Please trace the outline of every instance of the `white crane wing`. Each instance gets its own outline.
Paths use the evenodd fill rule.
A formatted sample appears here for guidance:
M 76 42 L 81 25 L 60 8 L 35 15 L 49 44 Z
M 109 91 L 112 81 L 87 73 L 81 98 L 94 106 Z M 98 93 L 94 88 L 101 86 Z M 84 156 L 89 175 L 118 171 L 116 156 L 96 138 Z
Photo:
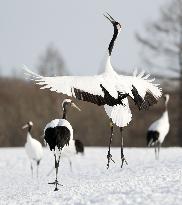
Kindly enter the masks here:
M 24 69 L 26 73 L 25 74 L 32 80 L 36 81 L 36 84 L 40 85 L 42 87 L 39 89 L 45 89 L 47 88 L 58 93 L 60 93 L 68 95 L 68 96 L 77 98 L 77 99 L 89 102 L 94 103 L 100 106 L 106 104 L 106 102 L 104 98 L 104 93 L 102 88 L 101 87 L 104 83 L 102 75 L 90 76 L 64 76 L 48 77 L 44 77 L 33 72 L 27 68 L 24 68 Z
M 33 72 L 26 68 L 24 69 L 26 73 L 32 80 L 36 81 L 36 84 L 40 85 L 42 90 L 47 88 L 58 93 L 62 93 L 80 100 L 90 102 L 96 104 L 100 106 L 106 104 L 110 106 L 113 106 L 117 104 L 122 104 L 122 99 L 126 97 L 124 96 L 126 95 L 124 91 L 121 93 L 118 92 L 115 86 L 116 79 L 114 77 L 114 79 L 110 76 L 99 75 L 91 76 L 66 76 L 48 77 L 44 77 L 37 74 Z

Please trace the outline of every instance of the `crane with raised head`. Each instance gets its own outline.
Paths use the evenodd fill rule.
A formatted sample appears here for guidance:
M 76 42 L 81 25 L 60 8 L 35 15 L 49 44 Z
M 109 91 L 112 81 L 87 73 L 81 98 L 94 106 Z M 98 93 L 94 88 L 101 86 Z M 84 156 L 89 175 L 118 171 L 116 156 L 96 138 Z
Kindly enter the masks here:
M 157 103 L 158 99 L 162 94 L 162 90 L 158 86 L 160 85 L 152 82 L 156 79 L 148 79 L 150 75 L 144 75 L 144 71 L 137 75 L 136 71 L 132 76 L 119 75 L 113 68 L 111 64 L 111 55 L 113 50 L 114 44 L 121 30 L 121 26 L 119 22 L 115 21 L 108 13 L 105 16 L 112 24 L 114 28 L 114 32 L 111 40 L 108 47 L 108 55 L 106 63 L 105 70 L 102 74 L 93 76 L 67 76 L 45 77 L 37 74 L 33 72 L 26 67 L 24 69 L 27 75 L 39 85 L 41 86 L 41 89 L 49 89 L 58 93 L 62 93 L 80 100 L 88 102 L 93 103 L 99 106 L 104 106 L 106 112 L 110 120 L 110 126 L 111 132 L 109 142 L 109 148 L 107 156 L 108 161 L 107 168 L 109 168 L 110 161 L 112 160 L 112 156 L 110 150 L 112 140 L 113 132 L 113 123 L 120 127 L 121 137 L 121 168 L 124 162 L 127 163 L 123 153 L 123 138 L 122 134 L 123 128 L 128 125 L 132 118 L 131 110 L 129 106 L 128 97 L 131 97 L 140 110 L 145 110 L 154 104 Z

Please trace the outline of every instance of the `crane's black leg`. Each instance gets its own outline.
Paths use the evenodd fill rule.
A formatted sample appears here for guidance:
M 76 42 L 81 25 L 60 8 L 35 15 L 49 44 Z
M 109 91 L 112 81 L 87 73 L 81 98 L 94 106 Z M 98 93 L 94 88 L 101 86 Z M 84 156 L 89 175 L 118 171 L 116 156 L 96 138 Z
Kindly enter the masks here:
M 33 179 L 33 169 L 32 160 L 31 162 L 31 173 Z
M 58 179 L 57 178 L 59 165 L 59 161 L 56 161 L 55 159 L 55 163 L 56 173 L 56 177 L 55 184 L 56 186 L 54 191 L 58 191 L 58 186 L 57 188 L 58 184 Z
M 157 161 L 157 145 L 155 141 L 154 145 L 155 149 L 155 158 Z
M 120 127 L 121 139 L 121 169 L 123 167 L 124 161 L 128 166 L 128 164 L 124 156 L 123 149 L 123 143 L 124 145 L 122 133 L 123 129 L 124 128 Z
M 110 134 L 109 148 L 107 156 L 108 161 L 107 166 L 107 170 L 109 168 L 110 160 L 114 162 L 115 163 L 113 159 L 112 160 L 112 156 L 110 152 L 112 140 L 113 134 L 113 125 L 112 121 L 110 121 L 111 135 Z
M 39 165 L 37 165 L 37 179 L 38 177 L 38 169 Z
M 159 158 L 160 147 L 161 145 L 159 141 L 158 140 L 158 160 Z
M 69 158 L 70 169 L 72 172 L 72 162 Z
M 41 161 L 37 161 L 37 179 L 38 177 L 38 170 L 40 162 Z
M 60 151 L 59 156 L 57 161 L 56 156 L 56 155 L 54 152 L 55 162 L 56 176 L 55 182 L 49 183 L 47 184 L 53 184 L 57 186 L 55 188 L 54 191 L 58 191 L 58 185 L 59 185 L 63 186 L 60 184 L 59 183 L 57 178 L 59 165 L 61 153 Z

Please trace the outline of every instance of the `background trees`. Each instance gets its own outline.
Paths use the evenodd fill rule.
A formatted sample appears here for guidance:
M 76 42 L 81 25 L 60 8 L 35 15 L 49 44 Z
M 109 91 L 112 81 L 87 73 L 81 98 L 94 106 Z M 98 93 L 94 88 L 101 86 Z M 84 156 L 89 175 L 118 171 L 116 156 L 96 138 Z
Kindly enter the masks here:
M 40 74 L 44 76 L 64 75 L 68 74 L 68 71 L 66 70 L 64 61 L 60 53 L 56 47 L 51 44 L 45 49 L 45 50 L 43 54 L 40 56 L 38 64 L 37 69 L 39 73 Z

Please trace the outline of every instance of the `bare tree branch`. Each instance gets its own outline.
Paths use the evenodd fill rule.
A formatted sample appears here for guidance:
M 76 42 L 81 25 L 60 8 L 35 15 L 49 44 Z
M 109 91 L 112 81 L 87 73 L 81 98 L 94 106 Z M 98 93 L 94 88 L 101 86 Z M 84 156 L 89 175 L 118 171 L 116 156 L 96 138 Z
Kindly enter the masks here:
M 53 45 L 49 45 L 46 49 L 42 56 L 40 56 L 38 65 L 37 67 L 38 71 L 41 75 L 48 76 L 63 75 L 68 74 L 68 73 L 65 68 L 65 64 L 63 59 L 59 52 Z

